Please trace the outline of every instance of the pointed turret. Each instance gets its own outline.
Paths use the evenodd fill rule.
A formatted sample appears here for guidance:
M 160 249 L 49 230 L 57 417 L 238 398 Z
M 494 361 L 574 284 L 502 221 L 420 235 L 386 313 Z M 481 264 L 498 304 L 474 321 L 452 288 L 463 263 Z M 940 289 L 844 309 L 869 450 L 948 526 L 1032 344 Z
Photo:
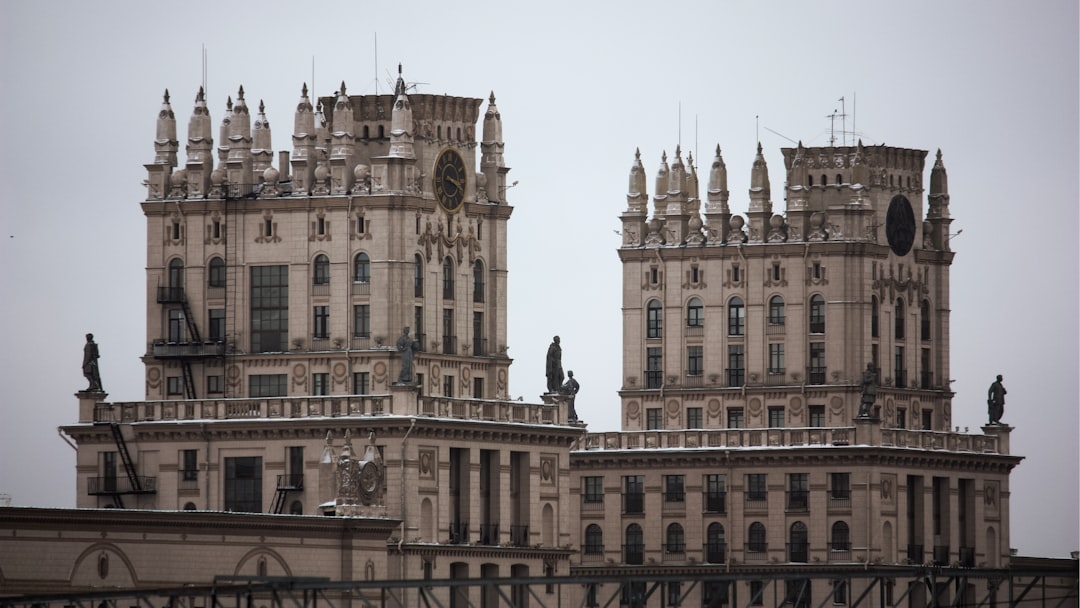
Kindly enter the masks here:
M 504 165 L 504 144 L 502 136 L 502 129 L 501 114 L 495 103 L 495 96 L 492 90 L 489 97 L 489 104 L 484 116 L 482 131 L 481 152 L 481 171 L 486 178 L 486 188 L 488 199 L 497 202 L 505 201 L 507 189 L 506 182 L 506 176 L 510 169 Z
M 717 143 L 715 155 L 711 165 L 708 185 L 706 209 L 705 213 L 708 238 L 710 242 L 724 242 L 729 228 L 730 212 L 728 204 L 729 197 L 727 171 L 720 147 Z
M 189 187 L 189 197 L 202 198 L 207 192 L 210 185 L 210 176 L 214 167 L 212 150 L 213 146 L 211 117 L 206 103 L 204 90 L 201 86 L 195 98 L 194 109 L 189 120 L 188 131 L 188 143 L 186 147 L 187 168 Z
M 685 184 L 685 190 L 687 198 L 687 204 L 686 211 L 692 215 L 697 215 L 700 211 L 700 200 L 699 181 L 692 153 L 688 153 L 688 157 Z
M 244 90 L 242 84 L 238 90 L 236 102 L 232 107 L 232 119 L 229 126 L 228 143 L 229 147 L 226 165 L 227 179 L 230 196 L 237 197 L 244 196 L 252 192 L 254 184 L 256 180 L 253 171 L 253 161 L 251 153 L 252 142 L 250 113 L 246 103 Z
M 345 194 L 351 190 L 354 180 L 354 171 L 355 163 L 353 125 L 354 118 L 352 104 L 346 92 L 346 86 L 343 80 L 336 95 L 332 120 L 331 149 L 329 153 L 331 194 Z
M 627 197 L 627 213 L 639 214 L 644 216 L 646 212 L 646 206 L 648 198 L 647 191 L 645 171 L 641 160 L 640 150 L 638 147 L 635 151 L 635 158 L 630 171 L 629 180 L 629 187 Z
M 391 116 L 390 145 L 389 156 L 412 159 L 416 158 L 414 149 L 413 118 L 411 105 L 406 92 L 406 87 L 402 75 L 402 68 L 400 63 L 398 67 L 399 72 L 395 90 L 395 100 Z
M 938 149 L 936 155 L 936 159 L 931 171 L 928 199 L 927 222 L 932 228 L 932 233 L 924 236 L 924 241 L 928 241 L 925 245 L 931 245 L 937 250 L 950 251 L 949 231 L 952 220 L 949 210 L 949 199 L 947 174 L 942 159 L 942 151 Z
M 218 149 L 218 159 L 220 167 L 224 165 L 228 158 L 229 146 L 229 139 L 233 117 L 233 103 L 231 95 L 227 97 L 226 110 L 219 128 Z
M 751 172 L 751 186 L 749 190 L 749 206 L 747 215 L 749 220 L 750 242 L 761 241 L 769 228 L 769 221 L 772 211 L 770 196 L 770 188 L 767 165 L 763 155 L 761 143 L 758 142 L 756 155 Z
M 253 168 L 257 181 L 267 168 L 270 168 L 273 160 L 272 142 L 270 125 L 265 113 L 265 104 L 260 100 L 258 114 L 253 126 L 253 139 L 252 146 Z
M 315 116 L 308 92 L 308 88 L 305 81 L 302 87 L 301 96 L 294 115 L 293 150 L 291 163 L 294 176 L 293 191 L 297 193 L 310 193 L 316 163 L 315 152 L 316 143 Z
M 176 122 L 174 113 L 171 107 L 169 91 L 165 89 L 163 97 L 162 105 L 159 111 L 156 128 L 155 147 L 155 163 L 165 164 L 171 167 L 177 167 L 177 158 L 178 144 L 176 132 Z
M 662 215 L 666 213 L 667 201 L 667 194 L 669 187 L 669 167 L 667 161 L 666 151 L 663 151 L 660 166 L 655 179 L 654 215 Z
M 665 240 L 667 245 L 675 245 L 683 242 L 687 233 L 687 223 L 689 218 L 687 214 L 687 172 L 681 156 L 681 146 L 677 145 L 674 159 L 668 175 L 667 202 L 663 217 L 665 228 Z

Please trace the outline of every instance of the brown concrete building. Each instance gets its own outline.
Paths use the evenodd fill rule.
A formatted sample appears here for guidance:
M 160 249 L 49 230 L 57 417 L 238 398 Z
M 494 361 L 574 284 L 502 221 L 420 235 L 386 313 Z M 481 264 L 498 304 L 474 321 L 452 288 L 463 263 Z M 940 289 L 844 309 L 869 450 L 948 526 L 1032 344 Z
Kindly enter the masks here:
M 158 116 L 154 160 L 147 165 L 147 340 L 144 401 L 115 404 L 101 391 L 80 391 L 78 421 L 62 428 L 77 444 L 77 511 L 0 509 L 0 534 L 13 552 L 0 551 L 0 593 L 207 584 L 220 575 L 315 576 L 337 583 L 402 579 L 573 577 L 572 584 L 509 591 L 516 605 L 536 600 L 601 606 L 614 596 L 623 605 L 847 604 L 876 584 L 881 604 L 925 605 L 929 587 L 941 602 L 994 596 L 992 577 L 951 577 L 948 590 L 926 585 L 928 568 L 1004 573 L 1009 565 L 1009 474 L 1021 459 L 1009 453 L 1009 426 L 992 423 L 975 434 L 952 429 L 949 379 L 949 195 L 940 153 L 924 188 L 924 151 L 876 146 L 786 149 L 785 212 L 774 213 L 767 169 L 758 147 L 746 217 L 730 211 L 725 164 L 718 149 L 709 176 L 703 213 L 693 159 L 661 163 L 651 204 L 641 160 L 633 163 L 623 222 L 622 432 L 590 433 L 572 415 L 573 396 L 555 391 L 536 404 L 508 400 L 506 225 L 510 217 L 501 115 L 494 101 L 449 96 L 407 95 L 401 78 L 394 94 L 349 96 L 345 87 L 313 104 L 305 85 L 295 112 L 291 152 L 274 152 L 262 102 L 253 123 L 242 87 L 229 103 L 215 143 L 207 102 L 199 92 L 188 125 L 185 164 L 179 165 L 176 119 L 167 93 Z M 436 590 L 436 597 L 452 606 L 500 604 L 493 586 Z M 392 601 L 420 606 L 419 590 L 403 590 Z

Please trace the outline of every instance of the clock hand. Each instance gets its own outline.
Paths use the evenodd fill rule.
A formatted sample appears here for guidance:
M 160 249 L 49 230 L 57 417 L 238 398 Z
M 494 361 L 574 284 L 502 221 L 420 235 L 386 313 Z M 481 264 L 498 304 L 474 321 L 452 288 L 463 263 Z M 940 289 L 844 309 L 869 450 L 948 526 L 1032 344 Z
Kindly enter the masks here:
M 453 178 L 454 177 L 447 176 L 446 179 L 460 189 L 464 189 L 463 188 L 462 180 Z

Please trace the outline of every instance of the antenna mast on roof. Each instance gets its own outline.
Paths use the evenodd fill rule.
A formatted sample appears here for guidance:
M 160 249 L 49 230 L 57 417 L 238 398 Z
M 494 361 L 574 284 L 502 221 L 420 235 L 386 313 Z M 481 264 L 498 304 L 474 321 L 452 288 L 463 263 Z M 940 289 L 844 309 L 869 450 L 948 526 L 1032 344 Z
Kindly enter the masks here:
M 377 41 L 377 31 L 374 34 L 374 66 L 373 66 L 375 85 L 375 95 L 378 96 L 378 82 L 379 78 L 378 74 Z
M 207 52 L 204 42 L 202 45 L 202 86 L 205 96 L 207 93 Z

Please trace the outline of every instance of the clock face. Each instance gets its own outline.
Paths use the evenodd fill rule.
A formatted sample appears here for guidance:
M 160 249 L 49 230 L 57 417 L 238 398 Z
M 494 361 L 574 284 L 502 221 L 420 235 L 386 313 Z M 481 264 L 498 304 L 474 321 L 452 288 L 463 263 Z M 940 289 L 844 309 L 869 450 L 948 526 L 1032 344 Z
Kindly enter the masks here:
M 887 210 L 885 227 L 887 239 L 893 252 L 900 256 L 906 255 L 912 248 L 915 238 L 916 227 L 913 209 L 908 199 L 901 194 L 893 197 Z
M 467 181 L 465 164 L 460 154 L 452 148 L 447 148 L 440 153 L 435 162 L 433 180 L 433 190 L 440 205 L 447 213 L 455 213 L 460 209 L 464 199 Z

